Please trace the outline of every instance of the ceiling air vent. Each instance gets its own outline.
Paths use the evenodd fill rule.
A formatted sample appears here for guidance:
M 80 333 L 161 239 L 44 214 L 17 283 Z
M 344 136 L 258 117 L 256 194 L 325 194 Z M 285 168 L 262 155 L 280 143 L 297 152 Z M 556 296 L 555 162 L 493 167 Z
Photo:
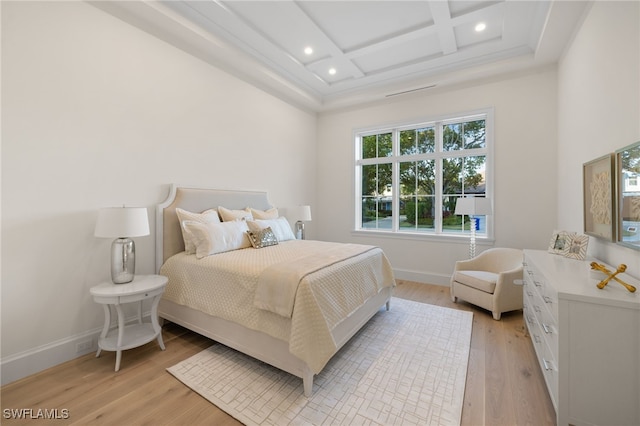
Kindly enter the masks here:
M 407 94 L 436 87 L 436 83 L 432 85 L 426 86 L 408 90 L 390 94 L 389 94 L 384 97 L 390 97 Z

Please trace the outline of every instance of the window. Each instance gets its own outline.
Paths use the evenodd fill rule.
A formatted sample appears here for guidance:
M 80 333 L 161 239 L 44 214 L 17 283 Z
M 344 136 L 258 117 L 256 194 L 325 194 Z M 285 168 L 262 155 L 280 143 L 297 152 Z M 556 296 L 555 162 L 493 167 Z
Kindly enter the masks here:
M 470 231 L 470 217 L 454 215 L 456 202 L 461 197 L 485 197 L 489 195 L 491 152 L 492 115 L 489 110 L 457 117 L 381 129 L 370 129 L 356 132 L 356 180 L 356 230 L 386 233 L 438 236 L 468 235 Z M 476 229 L 477 237 L 490 237 L 492 227 L 485 217 L 478 217 Z

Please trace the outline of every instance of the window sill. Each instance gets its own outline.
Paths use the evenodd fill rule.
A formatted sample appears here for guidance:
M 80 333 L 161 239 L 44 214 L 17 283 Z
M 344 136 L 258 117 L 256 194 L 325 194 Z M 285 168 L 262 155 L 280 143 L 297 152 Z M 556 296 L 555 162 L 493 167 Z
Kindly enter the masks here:
M 397 232 L 366 230 L 352 230 L 351 235 L 356 237 L 377 238 L 407 240 L 416 240 L 428 242 L 442 242 L 468 245 L 470 241 L 470 235 L 451 235 L 418 233 L 406 232 Z M 476 245 L 483 246 L 490 246 L 495 243 L 495 239 L 488 236 L 484 237 L 476 235 Z

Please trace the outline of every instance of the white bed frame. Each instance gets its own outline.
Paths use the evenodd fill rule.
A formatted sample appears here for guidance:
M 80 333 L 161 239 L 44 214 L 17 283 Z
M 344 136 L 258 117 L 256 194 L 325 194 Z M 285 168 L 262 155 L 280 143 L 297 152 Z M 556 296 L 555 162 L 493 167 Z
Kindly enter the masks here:
M 158 310 L 160 318 L 173 322 L 296 376 L 302 378 L 305 397 L 311 396 L 314 374 L 305 362 L 290 353 L 287 342 L 272 337 L 266 334 L 214 316 L 162 299 Z M 198 212 L 221 206 L 232 209 L 243 209 L 247 207 L 265 210 L 272 207 L 268 201 L 266 192 L 246 191 L 234 191 L 171 185 L 170 192 L 166 200 L 156 207 L 156 268 L 158 272 L 164 261 L 173 255 L 184 250 L 182 235 L 175 209 L 179 207 L 189 211 Z M 351 315 L 336 326 L 332 332 L 338 350 L 385 304 L 388 311 L 392 290 L 389 286 L 366 302 Z

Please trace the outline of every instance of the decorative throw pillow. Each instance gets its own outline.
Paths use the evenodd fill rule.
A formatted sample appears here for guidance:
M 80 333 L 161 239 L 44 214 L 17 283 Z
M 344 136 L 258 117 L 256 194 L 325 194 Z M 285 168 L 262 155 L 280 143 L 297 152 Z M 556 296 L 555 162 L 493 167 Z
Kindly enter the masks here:
M 275 235 L 279 242 L 290 240 L 294 240 L 295 236 L 287 220 L 283 215 L 277 219 L 261 220 L 249 221 L 247 223 L 251 231 L 256 232 L 266 228 L 270 227 Z
M 276 219 L 279 217 L 279 213 L 277 207 L 276 209 L 275 207 L 267 210 L 259 210 L 251 208 L 246 209 L 252 214 L 254 220 Z
M 236 221 L 217 223 L 202 223 L 190 221 L 185 221 L 184 226 L 193 236 L 193 241 L 196 248 L 195 254 L 198 259 L 215 254 L 233 250 L 251 247 L 251 243 L 246 233 L 248 229 L 246 221 Z
M 277 245 L 278 241 L 275 235 L 270 227 L 266 228 L 255 232 L 250 230 L 246 232 L 251 243 L 254 248 L 262 248 L 270 246 Z
M 246 210 L 236 210 L 228 209 L 224 207 L 218 207 L 218 211 L 223 222 L 228 222 L 236 220 L 245 220 L 243 221 L 253 220 L 253 217 L 250 211 Z
M 200 213 L 196 213 L 178 208 L 176 208 L 176 213 L 178 217 L 182 231 L 186 254 L 195 254 L 195 247 L 192 236 L 184 227 L 184 221 L 190 221 L 202 223 L 220 223 L 220 219 L 216 209 L 209 209 Z

